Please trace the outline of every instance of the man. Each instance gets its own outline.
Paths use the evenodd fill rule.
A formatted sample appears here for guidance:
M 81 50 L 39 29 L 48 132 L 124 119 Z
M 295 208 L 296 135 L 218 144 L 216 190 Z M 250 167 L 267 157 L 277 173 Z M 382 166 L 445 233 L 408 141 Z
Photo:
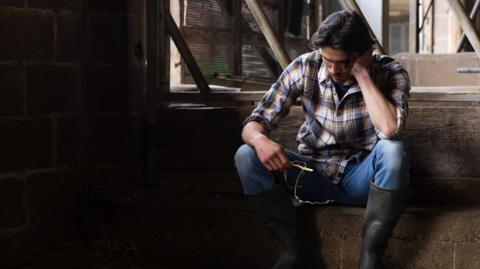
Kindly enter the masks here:
M 396 139 L 407 117 L 407 98 L 410 88 L 408 74 L 396 61 L 386 56 L 372 54 L 373 41 L 369 34 L 367 25 L 357 12 L 341 11 L 331 15 L 323 21 L 311 40 L 315 50 L 300 56 L 290 64 L 262 99 L 258 106 L 245 121 L 242 135 L 245 145 L 241 146 L 235 156 L 235 162 L 245 193 L 250 199 L 267 230 L 281 243 L 283 251 L 273 268 L 306 268 L 309 258 L 305 249 L 305 240 L 289 196 L 290 192 L 299 202 L 318 204 L 333 202 L 351 205 L 366 205 L 361 255 L 358 268 L 378 268 L 389 238 L 400 215 L 409 192 L 409 163 L 405 145 L 402 141 Z M 305 114 L 305 121 L 297 134 L 298 152 L 286 149 L 268 137 L 269 132 L 275 127 L 279 119 L 285 116 L 298 98 Z

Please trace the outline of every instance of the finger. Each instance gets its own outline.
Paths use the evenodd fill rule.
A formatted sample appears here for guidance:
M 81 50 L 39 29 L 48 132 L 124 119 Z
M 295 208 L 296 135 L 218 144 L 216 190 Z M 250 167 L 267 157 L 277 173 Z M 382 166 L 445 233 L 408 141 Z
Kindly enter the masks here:
M 274 155 L 270 161 L 271 166 L 273 167 L 274 171 L 277 171 L 282 170 L 282 164 L 279 158 L 275 156 Z
M 274 171 L 272 165 L 268 162 L 262 162 L 267 169 L 267 170 L 272 171 Z
M 285 155 L 283 151 L 282 153 L 278 155 L 280 156 L 278 156 L 281 163 L 281 166 L 283 170 L 287 170 L 286 169 L 290 168 L 290 162 L 286 155 Z

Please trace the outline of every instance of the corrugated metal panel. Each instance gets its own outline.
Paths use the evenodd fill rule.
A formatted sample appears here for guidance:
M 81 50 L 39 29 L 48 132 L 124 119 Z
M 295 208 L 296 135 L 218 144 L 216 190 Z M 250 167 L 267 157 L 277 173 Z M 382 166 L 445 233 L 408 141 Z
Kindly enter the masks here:
M 217 45 L 203 44 L 193 43 L 189 43 L 190 48 L 192 53 L 200 67 L 204 75 L 207 77 L 213 76 L 215 73 L 220 74 L 233 74 L 233 64 L 233 48 L 228 46 Z
M 232 18 L 230 14 L 225 10 L 224 0 L 207 0 L 203 1 L 197 0 L 187 0 L 185 6 L 186 10 L 185 23 L 186 26 L 203 27 L 212 27 L 230 30 L 232 29 Z
M 242 2 L 242 8 L 241 12 L 243 19 L 247 22 L 250 29 L 255 32 L 260 33 L 261 33 L 260 29 L 253 16 L 248 6 L 245 2 Z M 262 5 L 262 8 L 264 12 L 269 19 L 270 23 L 271 23 L 273 28 L 276 29 L 278 28 L 278 22 L 277 9 L 272 7 L 271 5 Z M 263 1 L 259 1 L 260 3 Z
M 225 9 L 224 0 L 207 0 L 203 1 L 195 0 L 186 0 L 184 5 L 185 9 L 185 15 L 184 26 L 203 28 L 218 28 L 232 31 L 232 17 Z M 201 70 L 207 79 L 211 78 L 215 73 L 220 74 L 229 75 L 233 74 L 233 46 L 222 45 L 220 39 L 217 44 L 202 44 L 195 40 L 189 39 L 187 42 Z M 247 44 L 242 46 L 242 64 L 243 76 L 255 78 L 272 79 L 271 73 L 260 58 L 256 54 L 252 47 Z M 242 16 L 248 24 L 251 29 L 257 32 L 261 32 L 258 27 L 246 4 L 242 2 Z M 277 22 L 276 10 L 267 4 L 264 9 L 275 26 Z M 185 75 L 189 75 L 188 71 L 186 68 Z M 250 31 L 250 29 L 245 29 L 242 31 Z
M 242 68 L 243 76 L 253 78 L 272 79 L 272 75 L 268 68 L 259 57 L 255 52 L 252 46 L 248 45 L 242 45 Z M 270 50 L 268 51 L 272 54 Z

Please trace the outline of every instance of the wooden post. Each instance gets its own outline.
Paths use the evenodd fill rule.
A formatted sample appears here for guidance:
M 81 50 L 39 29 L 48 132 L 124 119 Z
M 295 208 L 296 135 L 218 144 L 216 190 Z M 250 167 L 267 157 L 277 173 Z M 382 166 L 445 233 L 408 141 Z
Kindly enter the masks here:
M 158 1 L 146 1 L 147 19 L 147 57 L 148 61 L 147 70 L 147 92 L 145 97 L 146 111 L 146 119 L 147 123 L 153 125 L 157 123 L 158 104 L 160 91 L 164 90 L 164 88 L 169 87 L 166 69 L 166 62 L 167 57 L 166 44 L 167 37 L 165 33 L 164 20 L 164 8 L 162 2 Z
M 418 52 L 418 0 L 410 0 L 409 22 L 409 52 L 410 54 L 414 54 Z
M 308 3 L 310 11 L 310 15 L 308 17 L 307 39 L 310 39 L 313 34 L 316 30 L 316 25 L 317 17 L 316 19 L 317 14 L 315 11 L 316 6 L 314 2 L 315 2 L 315 0 L 311 0 L 310 3 Z
M 274 54 L 278 60 L 282 68 L 286 68 L 290 63 L 290 59 L 286 51 L 282 45 L 278 40 L 277 36 L 264 12 L 263 11 L 257 0 L 245 0 L 255 19 L 266 39 L 272 49 Z
M 211 91 L 207 82 L 201 71 L 190 50 L 188 46 L 183 38 L 179 29 L 171 15 L 170 12 L 167 12 L 165 17 L 167 29 L 170 35 L 183 58 L 197 86 L 202 94 L 205 94 Z
M 232 23 L 233 31 L 233 37 L 234 41 L 233 44 L 234 48 L 233 61 L 233 74 L 238 76 L 242 76 L 242 49 L 241 26 L 242 21 L 241 8 L 241 0 L 232 0 L 233 16 L 233 25 Z
M 479 9 L 480 9 L 480 0 L 476 0 L 474 5 L 469 16 L 471 20 L 473 20 L 477 14 Z M 465 41 L 467 41 L 465 33 L 463 32 L 457 47 L 456 52 L 460 52 L 462 49 L 465 43 Z
M 361 10 L 355 0 L 342 0 L 344 1 L 343 6 L 350 10 L 356 11 L 357 12 L 362 16 L 366 23 L 369 30 L 369 32 L 371 36 L 374 40 L 376 49 L 381 53 L 383 54 L 386 52 L 385 51 L 382 46 L 379 42 L 376 36 L 372 30 L 369 24 L 365 18 Z
M 447 0 L 459 23 L 475 51 L 478 57 L 480 57 L 480 41 L 479 36 L 474 27 L 472 22 L 468 16 L 467 16 L 463 6 L 460 2 L 459 0 Z
M 312 34 L 315 33 L 319 26 L 323 18 L 322 17 L 322 9 L 323 7 L 321 3 L 319 3 L 323 0 L 312 0 L 313 2 L 313 8 L 314 18 L 315 20 L 313 25 L 314 25 L 313 29 Z
M 159 168 L 158 164 L 161 159 L 160 149 L 151 139 L 151 130 L 159 124 L 158 113 L 159 115 L 160 102 L 170 90 L 168 66 L 169 41 L 165 26 L 165 15 L 168 11 L 168 6 L 166 2 L 162 0 L 150 0 L 145 2 L 146 7 L 147 53 L 147 58 L 148 62 L 147 69 L 147 90 L 145 96 L 146 112 L 145 119 L 145 137 L 147 145 L 146 150 L 146 171 L 147 181 L 151 184 L 158 184 L 161 179 L 159 175 Z
M 174 40 L 169 39 L 170 53 L 169 57 L 170 71 L 170 84 L 173 85 L 183 84 L 185 82 L 184 75 L 185 66 L 182 62 L 182 58 L 180 53 L 173 41 Z M 183 13 L 184 9 L 183 5 L 183 1 L 175 0 L 162 0 L 165 2 L 169 2 L 169 11 L 177 26 L 178 25 L 183 37 L 184 35 L 182 24 L 183 20 Z

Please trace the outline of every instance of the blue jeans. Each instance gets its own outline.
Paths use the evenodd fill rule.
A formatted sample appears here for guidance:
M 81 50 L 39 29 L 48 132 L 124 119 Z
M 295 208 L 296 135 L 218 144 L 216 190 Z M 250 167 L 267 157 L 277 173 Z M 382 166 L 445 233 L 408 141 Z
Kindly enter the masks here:
M 346 169 L 341 181 L 337 184 L 333 183 L 316 170 L 312 172 L 304 171 L 296 167 L 291 167 L 285 172 L 270 172 L 259 160 L 253 147 L 246 145 L 242 145 L 235 155 L 235 163 L 245 194 L 252 195 L 269 190 L 277 183 L 286 184 L 291 193 L 297 195 L 301 200 L 318 202 L 331 201 L 342 204 L 359 205 L 365 205 L 367 200 L 371 181 L 377 187 L 388 190 L 398 190 L 409 186 L 409 160 L 405 143 L 399 140 L 380 140 L 369 155 L 359 162 L 349 164 Z M 290 150 L 285 150 L 287 156 L 290 161 L 296 163 L 305 163 L 307 167 L 314 168 L 314 162 L 309 156 L 305 156 Z

